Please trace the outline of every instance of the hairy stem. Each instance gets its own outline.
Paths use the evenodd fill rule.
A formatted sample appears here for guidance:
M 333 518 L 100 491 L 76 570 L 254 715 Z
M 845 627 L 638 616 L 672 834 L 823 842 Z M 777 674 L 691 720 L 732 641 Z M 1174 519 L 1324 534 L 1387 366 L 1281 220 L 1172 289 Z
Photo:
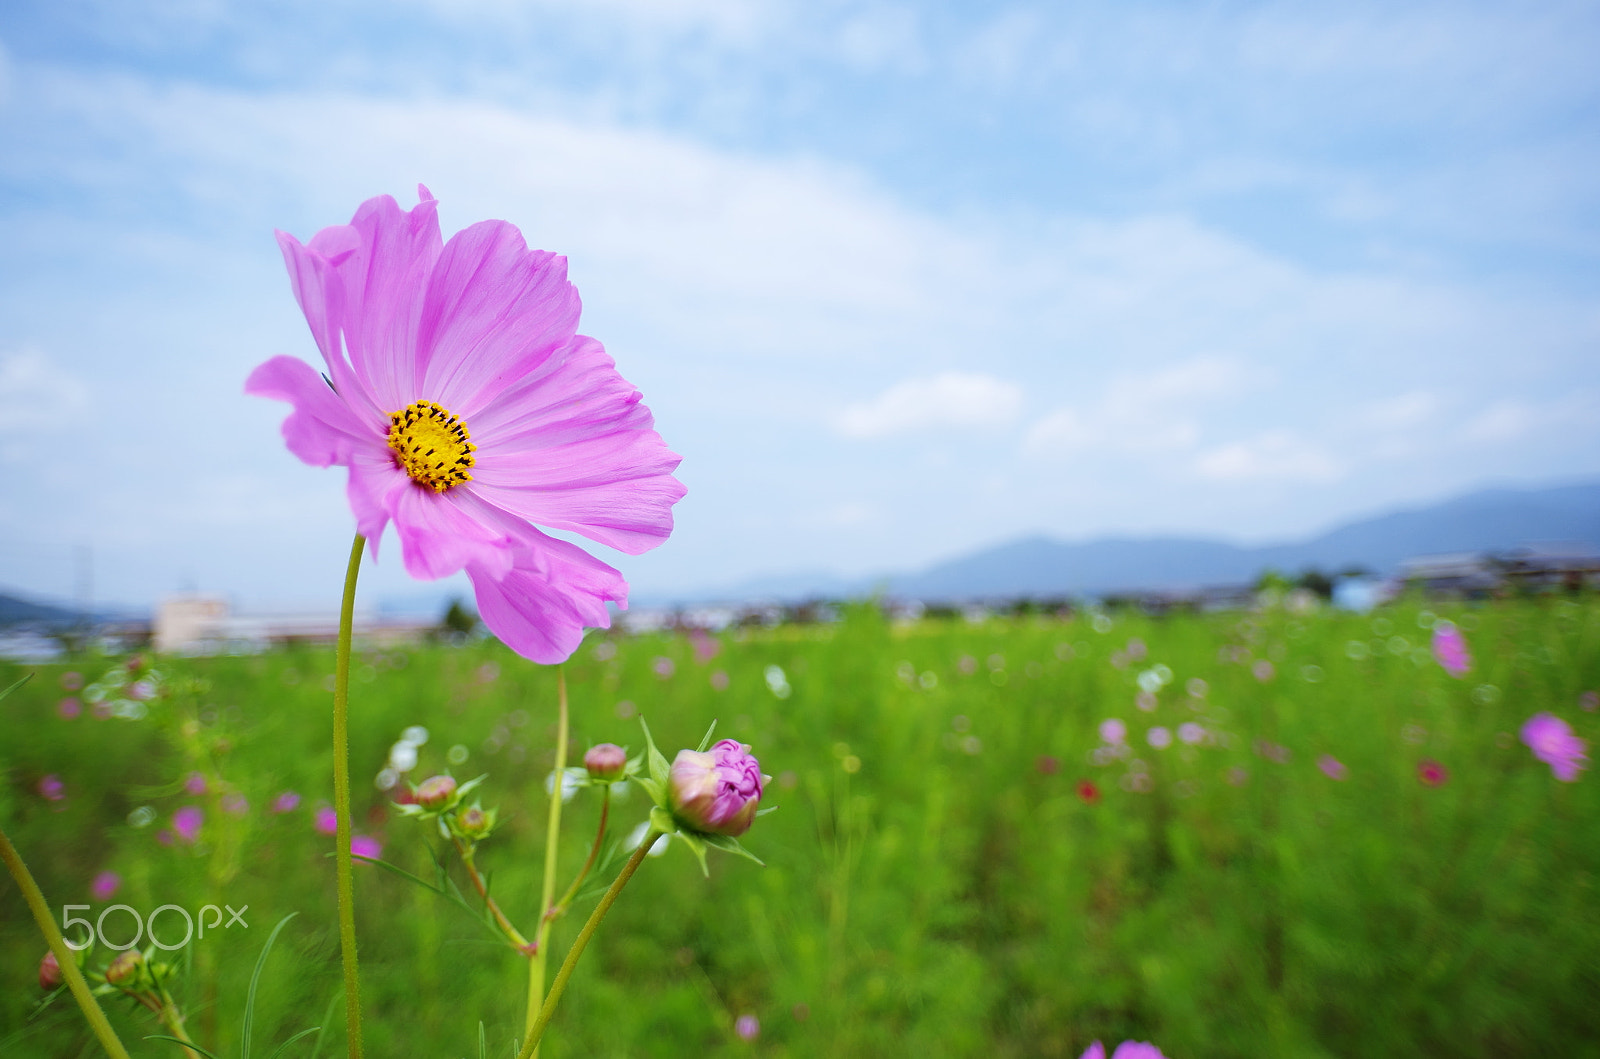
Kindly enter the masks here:
M 348 722 L 348 693 L 355 589 L 365 542 L 359 533 L 353 542 L 345 580 L 336 653 L 334 700 L 334 796 L 336 816 L 336 865 L 341 948 L 345 994 L 348 1047 L 350 1059 L 361 1059 L 363 1052 L 353 894 Z
M 192 1043 L 184 1028 L 184 1020 L 175 1002 L 167 991 L 163 988 L 161 995 L 160 1017 L 173 1036 L 186 1044 Z M 186 1047 L 185 1052 L 189 1059 L 201 1059 L 200 1053 Z
M 21 891 L 45 938 L 50 950 L 55 956 L 68 987 L 106 1053 L 116 1059 L 129 1059 L 128 1053 L 107 1020 L 50 913 L 50 909 L 31 874 L 7 836 L 0 828 L 0 856 Z
M 532 956 L 535 952 L 532 944 L 516 929 L 497 904 L 489 895 L 487 886 L 476 866 L 473 852 L 466 847 L 457 836 L 451 835 L 452 841 L 480 896 L 502 930 L 524 955 Z
M 654 844 L 663 833 L 652 828 L 637 848 L 591 914 L 574 942 L 557 974 L 550 991 L 516 1059 L 527 1059 L 534 1054 L 584 950 L 603 919 Z
M 549 915 L 555 893 L 561 811 L 569 727 L 568 699 L 563 667 L 558 666 L 558 727 L 554 777 L 548 815 L 544 866 L 540 906 L 541 914 L 536 933 L 536 951 L 531 962 L 528 1000 L 525 1027 L 530 1039 L 543 1000 L 545 975 L 548 957 L 548 940 L 551 922 Z

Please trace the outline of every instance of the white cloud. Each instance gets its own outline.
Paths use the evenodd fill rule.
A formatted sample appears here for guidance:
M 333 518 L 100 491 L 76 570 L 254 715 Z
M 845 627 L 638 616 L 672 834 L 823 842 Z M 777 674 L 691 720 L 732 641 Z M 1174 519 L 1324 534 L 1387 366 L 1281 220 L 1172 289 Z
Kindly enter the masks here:
M 38 350 L 22 349 L 0 354 L 0 433 L 13 435 L 60 430 L 79 420 L 89 405 L 89 390 L 80 380 L 56 366 Z
M 1421 426 L 1436 418 L 1443 404 L 1438 394 L 1428 391 L 1416 390 L 1372 402 L 1357 411 L 1356 420 L 1362 426 L 1381 431 L 1408 431 Z
M 1205 357 L 1149 372 L 1120 374 L 1112 379 L 1098 402 L 1087 408 L 1060 407 L 1032 425 L 1024 441 L 1024 451 L 1036 456 L 1070 457 L 1086 450 L 1132 453 L 1170 452 L 1191 449 L 1199 442 L 1202 432 L 1198 417 L 1207 406 L 1244 391 L 1252 376 L 1234 360 Z
M 1320 448 L 1288 431 L 1273 430 L 1248 440 L 1235 441 L 1201 452 L 1194 463 L 1202 477 L 1222 481 L 1242 482 L 1267 480 L 1305 483 L 1322 483 L 1334 481 L 1343 476 L 1344 468 L 1338 461 Z
M 1020 387 L 984 374 L 948 372 L 929 378 L 911 379 L 895 384 L 871 401 L 847 407 L 837 418 L 836 427 L 842 435 L 855 438 L 871 438 L 940 428 L 977 428 L 1003 426 L 1013 421 L 1021 409 L 1023 395 Z

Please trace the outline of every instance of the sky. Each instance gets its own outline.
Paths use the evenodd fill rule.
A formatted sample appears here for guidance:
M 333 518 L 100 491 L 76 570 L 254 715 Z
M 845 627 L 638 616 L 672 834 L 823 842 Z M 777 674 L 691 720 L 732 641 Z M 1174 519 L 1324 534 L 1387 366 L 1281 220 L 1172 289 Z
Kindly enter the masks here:
M 1303 537 L 1350 519 L 1495 485 L 1547 485 L 1600 475 L 1600 4 L 1590 3 L 903 3 L 832 0 L 285 0 L 7 0 L 0 21 L 0 591 L 74 598 L 144 607 L 176 591 L 227 594 L 244 611 L 334 606 L 353 529 L 340 470 L 303 466 L 280 443 L 284 405 L 242 395 L 248 371 L 272 355 L 318 356 L 288 287 L 273 229 L 307 238 L 381 192 L 413 205 L 421 182 L 438 198 L 445 235 L 487 217 L 513 221 L 534 246 L 563 253 L 585 304 L 581 330 L 600 339 L 652 410 L 688 488 L 671 541 L 641 558 L 594 549 L 625 572 L 639 597 L 701 592 L 760 575 L 816 570 L 851 576 L 909 569 L 1019 537 L 1178 534 L 1260 542 Z M 363 576 L 367 600 L 425 599 L 466 586 L 410 583 L 392 547 Z

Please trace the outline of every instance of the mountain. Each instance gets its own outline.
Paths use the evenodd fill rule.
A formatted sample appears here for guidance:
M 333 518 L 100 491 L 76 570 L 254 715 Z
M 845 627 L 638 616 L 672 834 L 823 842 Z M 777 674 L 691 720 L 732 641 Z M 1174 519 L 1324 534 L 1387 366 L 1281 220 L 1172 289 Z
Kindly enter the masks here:
M 0 594 L 0 626 L 24 624 L 51 627 L 69 627 L 77 625 L 82 621 L 82 612 L 48 604 L 35 602 L 15 596 Z
M 880 589 L 895 595 L 934 600 L 1010 596 L 1041 597 L 1156 589 L 1182 589 L 1249 582 L 1269 567 L 1293 574 L 1312 566 L 1331 573 L 1358 565 L 1379 574 L 1393 574 L 1403 560 L 1422 555 L 1462 552 L 1503 551 L 1528 544 L 1561 542 L 1582 544 L 1600 551 L 1600 481 L 1543 489 L 1490 488 L 1438 504 L 1362 519 L 1299 542 L 1249 547 L 1214 539 L 1175 537 L 1115 537 L 1070 544 L 1040 535 L 1002 544 L 917 571 L 851 581 L 825 575 L 770 577 L 746 582 L 715 594 L 720 599 L 861 596 Z

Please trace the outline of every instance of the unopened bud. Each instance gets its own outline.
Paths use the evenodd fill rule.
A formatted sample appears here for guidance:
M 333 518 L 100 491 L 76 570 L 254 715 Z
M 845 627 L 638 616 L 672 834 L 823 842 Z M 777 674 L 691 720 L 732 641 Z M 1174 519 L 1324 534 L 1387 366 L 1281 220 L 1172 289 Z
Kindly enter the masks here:
M 492 811 L 486 811 L 475 805 L 470 807 L 463 807 L 456 812 L 453 827 L 457 834 L 469 839 L 477 839 L 487 836 L 494 824 Z
M 603 782 L 614 782 L 624 778 L 627 762 L 626 753 L 623 748 L 611 743 L 603 743 L 591 747 L 584 756 L 583 762 L 592 780 Z
M 424 781 L 415 790 L 415 803 L 426 809 L 435 810 L 447 806 L 455 793 L 457 786 L 456 780 L 448 775 L 436 775 Z
M 106 981 L 114 985 L 130 985 L 137 979 L 144 961 L 142 955 L 137 950 L 131 949 L 119 954 L 106 969 L 105 974 Z
M 767 777 L 762 775 L 758 761 L 749 753 L 750 747 L 733 740 L 722 740 L 705 752 L 685 750 L 679 752 L 671 766 L 670 775 L 671 810 L 682 825 L 693 831 L 736 837 L 747 831 L 757 811 Z
M 50 991 L 59 987 L 63 981 L 63 973 L 54 951 L 47 951 L 39 966 L 39 983 L 42 990 Z

